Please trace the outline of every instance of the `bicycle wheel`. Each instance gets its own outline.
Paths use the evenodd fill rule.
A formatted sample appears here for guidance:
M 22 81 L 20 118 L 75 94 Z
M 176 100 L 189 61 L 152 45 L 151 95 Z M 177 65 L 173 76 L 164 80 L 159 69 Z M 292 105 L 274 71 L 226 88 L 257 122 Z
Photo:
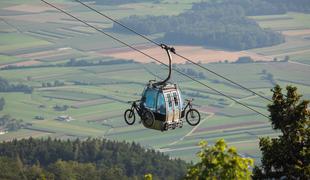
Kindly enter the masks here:
M 143 117 L 142 120 L 143 124 L 147 127 L 151 127 L 153 124 L 155 120 L 154 114 L 150 111 L 149 110 L 145 110 L 145 111 L 142 116 Z
M 131 109 L 127 109 L 124 114 L 124 118 L 126 123 L 129 125 L 133 125 L 135 121 L 135 114 L 133 110 Z
M 188 123 L 189 124 L 192 126 L 195 126 L 199 124 L 200 120 L 200 113 L 195 109 L 190 109 L 186 114 L 186 120 Z

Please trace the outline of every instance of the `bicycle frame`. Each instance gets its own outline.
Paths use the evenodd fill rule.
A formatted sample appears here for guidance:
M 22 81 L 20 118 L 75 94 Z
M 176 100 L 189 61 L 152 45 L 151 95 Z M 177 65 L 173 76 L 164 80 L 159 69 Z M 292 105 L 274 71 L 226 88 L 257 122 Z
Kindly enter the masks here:
M 189 109 L 192 109 L 192 102 L 191 104 L 192 100 L 188 100 L 186 105 L 184 109 L 183 110 L 183 111 L 187 111 L 186 110 L 189 106 Z
M 135 109 L 136 111 L 141 118 L 142 114 L 142 110 L 139 106 L 138 104 L 137 106 L 137 103 L 139 100 L 135 101 L 133 101 L 131 108 L 132 111 L 134 112 Z

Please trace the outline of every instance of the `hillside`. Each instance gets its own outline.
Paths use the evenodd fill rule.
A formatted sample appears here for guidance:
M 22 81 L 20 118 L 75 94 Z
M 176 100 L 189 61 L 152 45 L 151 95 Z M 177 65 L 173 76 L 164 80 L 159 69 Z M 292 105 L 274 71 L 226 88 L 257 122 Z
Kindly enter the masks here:
M 221 48 L 225 48 L 233 50 L 241 50 L 276 45 L 284 42 L 284 38 L 281 34 L 269 30 L 263 29 L 254 21 L 246 17 L 246 9 L 239 5 L 224 2 L 222 3 L 202 3 L 194 4 L 191 10 L 185 12 L 177 16 L 131 16 L 120 21 L 131 27 L 134 27 L 138 32 L 149 35 L 149 34 L 164 33 L 163 41 L 169 43 L 187 45 L 197 45 Z M 123 27 L 120 26 L 114 22 L 113 29 L 115 31 L 124 31 Z
M 65 140 L 70 139 L 104 138 L 113 141 L 122 141 L 139 143 L 142 147 L 155 149 L 173 158 L 180 158 L 188 162 L 197 161 L 195 154 L 199 149 L 197 142 L 205 138 L 211 145 L 218 139 L 223 138 L 231 145 L 236 146 L 241 155 L 255 159 L 255 163 L 259 163 L 261 156 L 258 145 L 259 137 L 267 135 L 273 137 L 279 135 L 272 128 L 268 119 L 255 113 L 207 88 L 173 71 L 171 80 L 180 86 L 184 98 L 194 98 L 194 107 L 201 112 L 201 123 L 195 128 L 185 123 L 183 127 L 172 131 L 162 132 L 147 129 L 137 120 L 133 126 L 129 126 L 124 122 L 123 112 L 131 106 L 126 102 L 139 99 L 146 83 L 151 79 L 161 79 L 166 77 L 167 71 L 163 66 L 153 63 L 151 59 L 127 48 L 106 36 L 36 0 L 1 0 L 0 5 L 0 88 L 0 141 L 8 141 L 30 137 L 47 139 L 48 137 Z M 259 14 L 255 16 L 245 13 L 240 20 L 258 28 L 285 37 L 285 42 L 277 45 L 238 51 L 212 47 L 170 44 L 175 47 L 177 52 L 207 68 L 233 80 L 268 98 L 272 97 L 270 90 L 276 84 L 283 86 L 290 84 L 298 87 L 305 99 L 310 99 L 310 50 L 310 16 L 299 9 L 286 9 L 279 14 Z M 167 17 L 184 16 L 199 3 L 203 7 L 200 0 L 179 0 L 163 0 L 158 3 L 154 1 L 108 5 L 89 3 L 89 5 L 118 20 L 131 17 L 146 18 L 153 15 Z M 50 0 L 50 2 L 110 34 L 159 59 L 167 63 L 167 56 L 163 50 L 132 34 L 112 31 L 113 23 L 77 3 L 67 0 Z M 226 94 L 256 110 L 266 114 L 268 102 L 186 61 L 173 56 L 174 67 L 196 79 Z M 165 33 L 155 33 L 146 37 L 161 43 Z M 59 116 L 70 116 L 73 120 L 64 121 L 58 120 Z M 228 1 L 237 3 L 240 1 Z M 249 55 L 253 60 L 249 61 Z
M 53 177 L 56 179 L 61 179 L 68 177 L 75 179 L 83 178 L 92 179 L 101 179 L 102 176 L 106 179 L 142 179 L 145 174 L 151 173 L 155 179 L 180 179 L 185 176 L 187 165 L 183 160 L 171 160 L 168 156 L 153 150 L 142 148 L 139 144 L 133 143 L 118 142 L 101 139 L 74 140 L 62 141 L 58 139 L 54 139 L 49 138 L 45 140 L 41 139 L 31 139 L 14 140 L 11 142 L 4 142 L 0 143 L 0 172 L 0 178 L 6 178 L 10 179 L 14 177 L 18 179 L 22 177 L 22 173 L 29 179 L 34 179 L 31 177 L 38 177 L 42 176 Z M 16 173 L 16 169 L 20 169 L 20 163 L 26 169 L 22 172 Z M 6 167 L 6 172 L 1 168 Z

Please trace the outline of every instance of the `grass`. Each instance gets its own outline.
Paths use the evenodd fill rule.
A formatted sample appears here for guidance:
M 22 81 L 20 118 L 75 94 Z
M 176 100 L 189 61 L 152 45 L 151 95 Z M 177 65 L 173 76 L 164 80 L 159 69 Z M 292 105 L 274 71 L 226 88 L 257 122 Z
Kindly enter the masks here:
M 31 137 L 35 138 L 39 138 L 46 137 L 52 135 L 52 133 L 45 132 L 41 131 L 38 131 L 26 129 L 20 129 L 22 130 L 12 132 L 2 135 L 0 135 L 0 141 L 10 141 L 14 139 L 21 139 Z
M 286 36 L 286 43 L 272 47 L 262 48 L 251 50 L 258 53 L 279 58 L 277 59 L 282 59 L 286 56 L 290 56 L 291 60 L 306 64 L 309 64 L 309 56 L 310 40 L 306 39 L 302 36 Z M 301 13 L 293 13 L 292 12 L 282 15 L 259 16 L 250 17 L 258 21 L 259 25 L 265 28 L 269 28 L 280 32 L 288 30 L 309 30 L 310 26 L 310 15 Z
M 14 63 L 24 61 L 26 60 L 22 58 L 13 57 L 15 56 L 0 55 L 0 65 L 2 65 Z
M 291 12 L 286 14 L 280 15 L 276 15 L 258 16 L 254 16 L 250 17 L 252 18 L 258 22 L 260 26 L 261 26 L 264 28 L 270 28 L 274 30 L 286 30 L 303 29 L 310 28 L 310 22 L 309 24 L 310 15 L 301 13 L 295 13 Z
M 309 14 L 297 13 L 289 13 L 289 15 L 295 19 L 295 20 L 301 24 L 303 24 L 304 27 L 309 28 L 310 28 L 310 21 L 309 23 L 310 16 Z
M 54 120 L 44 120 L 46 121 L 42 121 L 34 123 L 33 124 L 33 128 L 46 131 L 52 131 L 56 133 L 64 133 L 68 135 L 75 136 L 73 135 L 84 136 L 89 136 L 93 137 L 102 136 L 104 135 L 104 130 L 103 128 L 100 130 L 85 126 L 85 123 L 81 129 L 81 124 L 77 123 L 76 125 L 74 122 L 61 122 Z
M 238 149 L 240 144 L 240 151 L 252 157 L 259 158 L 258 147 L 252 147 L 246 148 L 246 140 L 252 140 L 247 144 L 251 145 L 260 136 L 266 134 L 273 134 L 268 120 L 254 114 L 240 106 L 235 105 L 222 109 L 226 114 L 226 116 L 218 115 L 204 121 L 200 124 L 196 131 L 178 142 L 184 136 L 191 131 L 192 127 L 185 123 L 184 128 L 162 133 L 157 131 L 146 129 L 139 123 L 139 118 L 137 117 L 137 125 L 133 126 L 126 125 L 123 119 L 123 112 L 131 106 L 123 102 L 129 100 L 138 99 L 143 88 L 143 84 L 138 84 L 148 80 L 151 76 L 147 75 L 145 70 L 141 68 L 139 64 L 130 64 L 126 65 L 118 65 L 91 67 L 70 67 L 11 70 L 2 71 L 1 76 L 17 82 L 32 83 L 48 82 L 59 79 L 69 84 L 75 77 L 75 80 L 91 81 L 102 81 L 103 84 L 105 79 L 111 79 L 116 82 L 121 82 L 125 77 L 133 83 L 129 83 L 84 85 L 69 85 L 62 87 L 42 89 L 36 89 L 33 95 L 18 93 L 1 93 L 1 96 L 5 97 L 7 104 L 6 109 L 0 114 L 12 114 L 16 118 L 22 118 L 24 121 L 33 123 L 33 128 L 37 130 L 51 131 L 53 137 L 105 137 L 115 140 L 124 140 L 129 141 L 133 140 L 147 147 L 159 148 L 182 148 L 174 152 L 167 152 L 174 157 L 181 157 L 184 159 L 193 159 L 194 154 L 187 155 L 199 149 L 181 149 L 185 147 L 195 146 L 202 139 L 206 139 L 213 142 L 220 138 L 225 138 L 230 143 L 235 144 Z M 278 77 L 292 79 L 297 78 L 307 80 L 308 71 L 296 65 L 299 71 L 290 71 L 289 75 L 286 73 L 295 66 L 290 65 L 270 63 L 272 64 L 245 64 L 241 65 L 231 64 L 213 64 L 208 67 L 220 71 L 232 78 L 238 79 L 238 76 L 242 76 L 242 81 L 246 86 L 249 84 L 245 76 L 249 78 L 256 76 L 264 69 Z M 74 105 L 78 101 L 88 101 L 103 98 L 112 101 L 109 103 L 102 103 L 91 105 L 83 106 L 79 108 L 70 108 L 66 111 L 62 112 L 55 111 L 53 108 L 56 104 L 61 105 Z M 248 97 L 248 93 L 221 83 L 214 83 L 208 81 L 209 84 L 225 92 L 237 94 L 241 97 Z M 260 100 L 256 97 L 242 100 L 253 107 L 259 106 L 258 110 L 263 110 L 267 102 Z M 67 114 L 77 120 L 68 123 L 54 120 L 56 116 Z M 205 89 L 197 84 L 186 82 L 179 84 L 187 89 L 192 88 L 201 91 Z M 204 100 L 199 98 L 194 102 L 198 105 L 205 105 L 210 103 L 208 99 Z M 270 95 L 269 88 L 261 87 L 255 91 Z M 210 96 L 211 103 L 216 102 L 221 96 L 205 93 Z M 32 119 L 37 115 L 42 115 L 47 119 L 42 121 Z M 23 80 L 28 76 L 32 76 L 32 81 L 27 81 Z M 310 88 L 306 86 L 301 87 L 306 93 Z M 37 107 L 43 103 L 46 107 L 42 109 Z M 229 117 L 235 113 L 239 114 L 237 117 Z M 168 145 L 176 141 L 177 143 L 173 145 Z M 47 95 L 52 98 L 43 97 Z M 238 116 L 242 113 L 245 116 Z M 229 69 L 234 69 L 234 71 L 229 71 Z M 13 132 L 11 136 L 16 136 Z M 227 101 L 228 105 L 232 102 Z M 208 130 L 200 130 L 206 128 Z M 46 136 L 42 133 L 42 137 Z
M 279 135 L 271 127 L 269 120 L 257 115 L 208 89 L 173 72 L 173 79 L 187 93 L 198 93 L 208 98 L 194 97 L 194 107 L 203 106 L 221 106 L 221 114 L 217 113 L 211 118 L 204 120 L 207 114 L 201 114 L 203 120 L 196 130 L 191 133 L 192 127 L 185 122 L 183 128 L 167 132 L 163 132 L 147 129 L 140 124 L 138 115 L 134 126 L 129 126 L 124 122 L 123 113 L 130 105 L 125 102 L 139 98 L 145 84 L 151 79 L 164 78 L 167 73 L 166 69 L 158 65 L 150 64 L 122 64 L 112 65 L 81 67 L 61 67 L 35 68 L 12 70 L 0 70 L 0 76 L 5 78 L 14 83 L 21 83 L 34 86 L 35 90 L 32 95 L 20 93 L 0 93 L 0 97 L 4 97 L 6 101 L 5 109 L 1 111 L 0 115 L 10 114 L 15 118 L 20 119 L 33 124 L 32 129 L 23 129 L 0 136 L 0 141 L 32 136 L 37 137 L 45 137 L 50 136 L 64 139 L 69 138 L 103 137 L 115 140 L 135 141 L 149 148 L 178 148 L 167 153 L 174 157 L 180 157 L 188 161 L 196 161 L 195 154 L 199 149 L 196 144 L 204 138 L 212 144 L 219 138 L 225 138 L 228 143 L 237 147 L 240 152 L 258 160 L 260 156 L 258 145 L 258 137 L 265 135 L 272 136 Z M 11 21 L 26 33 L 0 33 L 0 52 L 9 54 L 13 56 L 0 55 L 0 64 L 20 61 L 15 55 L 56 50 L 42 57 L 36 56 L 30 57 L 52 64 L 65 62 L 70 58 L 84 59 L 95 62 L 99 60 L 109 61 L 113 60 L 102 51 L 110 48 L 123 46 L 108 38 L 67 18 L 53 12 L 37 14 L 43 20 L 47 15 L 46 22 L 52 15 L 60 19 L 44 23 L 16 20 Z M 274 86 L 270 82 L 262 79 L 262 70 L 273 74 L 276 82 L 283 86 L 289 83 L 298 86 L 305 98 L 310 98 L 309 67 L 297 64 L 281 63 L 226 64 L 207 64 L 206 67 L 263 95 L 270 98 L 272 94 L 269 90 Z M 191 7 L 191 2 L 197 2 L 197 0 L 188 1 L 182 0 L 177 3 L 173 0 L 166 0 L 159 4 L 145 3 L 131 4 L 116 6 L 96 6 L 96 8 L 117 19 L 135 14 L 140 15 L 152 14 L 157 15 L 171 15 L 178 14 Z M 269 103 L 231 84 L 203 70 L 208 79 L 199 79 L 210 86 L 243 102 L 267 115 L 266 106 Z M 309 28 L 309 15 L 294 13 L 282 15 L 251 17 L 264 27 L 279 30 Z M 282 58 L 284 53 L 293 53 L 309 49 L 310 45 L 309 40 L 294 36 L 287 38 L 287 43 L 277 46 L 250 50 L 263 54 Z M 98 27 L 107 28 L 111 27 L 111 23 L 94 13 L 77 6 L 70 9 Z M 138 45 L 143 45 L 145 41 L 133 35 L 116 33 L 112 33 L 107 29 L 103 29 L 109 33 L 131 44 Z M 99 99 L 104 99 L 99 103 L 87 103 L 77 108 L 70 108 L 66 111 L 56 111 L 52 108 L 56 105 L 64 105 L 73 106 L 79 103 L 95 101 Z M 310 55 L 304 52 L 290 55 L 292 61 L 307 63 Z M 43 82 L 53 82 L 59 80 L 66 83 L 64 87 L 41 88 Z M 69 122 L 61 122 L 54 119 L 61 115 L 71 115 L 76 120 Z M 10 4 L 17 4 L 23 2 L 19 0 L 10 1 L 6 0 L 0 3 L 0 7 L 4 7 Z M 72 51 L 60 53 L 56 49 L 66 47 L 72 47 Z M 198 71 L 203 71 L 189 64 L 177 66 L 180 68 L 192 68 Z M 46 37 L 31 34 L 30 31 L 44 33 Z M 34 120 L 37 115 L 44 116 L 45 120 Z M 90 85 L 75 85 L 76 81 L 87 83 Z M 36 3 L 32 0 L 27 0 L 22 3 Z M 38 108 L 43 104 L 45 108 Z M 188 94 L 185 98 L 192 97 Z M 47 38 L 49 42 L 43 39 Z
M 8 102 L 7 108 L 4 113 L 16 114 L 16 118 L 23 118 L 25 121 L 34 123 L 33 128 L 55 132 L 54 136 L 65 137 L 73 135 L 77 137 L 98 136 L 103 136 L 111 139 L 122 140 L 134 140 L 145 146 L 157 148 L 168 147 L 185 147 L 192 146 L 202 139 L 207 138 L 211 143 L 220 138 L 225 138 L 229 142 L 238 144 L 239 141 L 243 141 L 250 137 L 254 140 L 261 135 L 273 133 L 270 129 L 263 128 L 255 129 L 259 125 L 251 125 L 246 123 L 258 121 L 262 122 L 264 126 L 268 126 L 268 120 L 253 114 L 245 116 L 229 117 L 234 113 L 243 113 L 247 114 L 249 111 L 238 106 L 228 107 L 223 110 L 228 116 L 221 116 L 217 115 L 212 118 L 207 120 L 200 124 L 199 129 L 208 128 L 213 130 L 196 132 L 173 146 L 169 146 L 169 144 L 181 138 L 193 128 L 185 123 L 184 128 L 173 131 L 162 133 L 152 130 L 145 129 L 141 124 L 136 126 L 126 126 L 121 113 L 130 106 L 119 101 L 129 100 L 138 98 L 143 88 L 142 84 L 121 83 L 119 84 L 106 84 L 82 86 L 73 85 L 62 87 L 36 91 L 33 96 L 22 94 L 2 94 Z M 74 76 L 78 80 L 95 80 L 104 79 L 108 77 L 116 82 L 121 81 L 124 76 L 130 75 L 130 81 L 137 82 L 146 82 L 149 77 L 144 75 L 146 73 L 143 69 L 137 70 L 140 66 L 135 64 L 115 66 L 117 65 L 95 67 L 59 68 L 41 68 L 35 71 L 28 69 L 4 71 L 2 73 L 4 77 L 14 81 L 18 81 L 25 78 L 25 75 L 32 76 L 32 81 L 37 82 L 47 82 L 61 78 L 65 82 L 71 81 Z M 272 72 L 276 77 L 287 76 L 286 72 L 295 67 L 294 66 L 282 64 L 245 64 L 241 65 L 231 64 L 213 64 L 208 67 L 214 70 L 220 71 L 232 78 L 238 79 L 238 76 L 242 76 L 242 82 L 247 82 L 246 75 L 250 78 L 255 76 L 265 68 L 268 72 Z M 106 103 L 89 106 L 85 106 L 77 109 L 71 108 L 65 112 L 57 112 L 53 110 L 52 106 L 66 104 L 71 105 L 75 104 L 77 100 L 87 101 L 97 97 L 114 98 L 111 103 Z M 246 97 L 248 93 L 222 84 L 209 82 L 211 85 L 227 92 L 238 94 L 242 97 Z M 55 116 L 68 114 L 77 120 L 69 123 L 54 121 Z M 247 99 L 243 100 L 253 106 L 260 106 L 259 110 L 265 107 L 266 102 L 254 97 L 254 99 Z M 193 155 L 189 156 L 184 154 L 193 152 L 193 149 L 170 152 L 169 153 L 178 157 L 181 155 L 185 159 L 193 158 Z M 292 79 L 298 77 L 302 79 L 306 79 L 307 70 L 294 71 L 289 75 Z M 202 91 L 205 89 L 196 84 L 187 82 L 184 82 L 179 85 L 189 88 L 197 89 Z M 257 149 L 253 148 L 245 148 L 241 151 L 253 157 L 257 157 Z M 33 120 L 33 116 L 43 114 L 47 120 L 41 121 Z M 211 102 L 197 98 L 194 102 L 202 105 Z M 261 87 L 255 91 L 270 94 L 268 88 Z M 220 126 L 233 125 L 242 124 L 228 129 L 215 129 Z M 220 96 L 206 93 L 215 103 Z M 52 96 L 61 96 L 64 98 L 46 98 L 42 97 L 47 93 Z M 45 104 L 47 108 L 42 110 L 37 107 L 41 104 Z M 87 123 L 88 120 L 98 120 L 97 122 Z M 136 70 L 126 70 L 129 68 L 136 68 Z M 15 107 L 23 110 L 17 112 Z M 234 71 L 229 71 L 229 69 L 234 69 Z M 14 100 L 18 96 L 18 101 Z M 80 130 L 76 131 L 79 126 Z
M 61 99 L 76 101 L 91 100 L 100 98 L 100 96 L 93 94 L 89 94 L 82 92 L 63 91 L 60 90 L 54 90 L 50 91 L 41 91 L 40 95 L 41 94 L 44 97 L 48 98 Z
M 22 48 L 28 48 L 38 46 L 47 45 L 51 44 L 49 42 L 32 37 L 24 34 L 10 33 L 0 33 L 0 40 L 1 38 L 0 47 L 0 52 L 4 53 L 5 51 L 14 50 Z
M 303 53 L 289 56 L 291 57 L 289 58 L 294 61 L 310 65 L 310 52 L 305 52 L 307 53 Z

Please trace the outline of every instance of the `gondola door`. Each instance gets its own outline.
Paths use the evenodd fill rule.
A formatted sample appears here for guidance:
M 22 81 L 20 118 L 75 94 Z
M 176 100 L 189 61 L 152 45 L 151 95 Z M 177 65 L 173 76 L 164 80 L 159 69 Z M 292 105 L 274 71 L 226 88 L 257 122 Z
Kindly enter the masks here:
M 174 114 L 174 120 L 176 121 L 177 119 L 177 122 L 180 118 L 180 101 L 179 96 L 177 92 L 178 91 L 175 91 L 171 93 L 172 97 L 173 104 Z
M 173 96 L 173 94 L 172 93 L 168 91 L 169 92 L 164 92 L 164 95 L 166 103 L 166 121 L 174 121 L 174 105 L 172 100 Z

